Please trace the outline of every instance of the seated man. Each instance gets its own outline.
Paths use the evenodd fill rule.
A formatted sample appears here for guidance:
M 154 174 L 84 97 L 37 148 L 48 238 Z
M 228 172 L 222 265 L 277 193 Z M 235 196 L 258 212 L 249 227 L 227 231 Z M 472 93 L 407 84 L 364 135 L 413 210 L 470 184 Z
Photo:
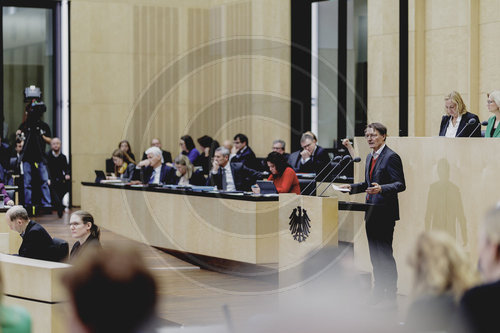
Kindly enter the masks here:
M 283 155 L 285 158 L 287 160 L 290 154 L 286 153 L 285 150 L 285 141 L 280 139 L 276 139 L 278 140 L 274 140 L 272 144 L 272 151 L 276 152 Z
M 330 163 L 330 159 L 327 152 L 323 148 L 316 144 L 315 140 L 311 135 L 307 134 L 303 134 L 300 142 L 303 150 L 294 153 L 289 156 L 289 163 L 294 170 L 299 173 L 314 173 L 319 174 L 323 169 L 326 165 Z
M 141 170 L 141 181 L 146 184 L 162 184 L 171 183 L 171 179 L 175 176 L 175 169 L 163 163 L 162 162 L 162 152 L 160 148 L 156 147 L 151 147 L 146 150 L 147 159 L 142 161 L 137 165 Z
M 248 168 L 256 170 L 260 170 L 260 165 L 253 150 L 248 146 L 248 139 L 246 135 L 242 134 L 237 134 L 234 138 L 234 146 L 236 149 L 236 154 L 231 159 L 231 163 L 236 162 L 240 162 L 244 164 Z
M 162 146 L 160 140 L 157 138 L 153 138 L 151 142 L 151 147 L 157 147 L 161 150 L 162 154 L 162 159 L 161 163 L 172 163 L 172 157 L 170 152 L 166 151 L 161 149 Z M 142 158 L 142 160 L 146 160 L 147 159 L 147 155 L 146 152 L 144 152 Z
M 219 190 L 230 191 L 250 191 L 251 185 L 255 184 L 255 180 L 263 178 L 260 172 L 248 168 L 241 162 L 233 162 L 229 163 L 229 158 L 230 154 L 229 150 L 223 147 L 218 147 L 215 152 L 213 165 L 207 181 L 207 185 L 216 186 Z
M 21 206 L 14 206 L 7 211 L 6 216 L 6 220 L 11 230 L 19 232 L 23 240 L 23 241 L 19 249 L 19 256 L 35 259 L 46 260 L 52 260 L 53 254 L 53 242 L 52 238 L 42 226 L 35 222 L 29 219 L 28 214 L 25 208 Z

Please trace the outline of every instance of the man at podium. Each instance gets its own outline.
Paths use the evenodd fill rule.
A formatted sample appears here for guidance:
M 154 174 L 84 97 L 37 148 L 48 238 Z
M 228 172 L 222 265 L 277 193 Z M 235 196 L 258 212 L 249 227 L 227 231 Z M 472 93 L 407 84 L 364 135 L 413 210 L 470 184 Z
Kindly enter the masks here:
M 387 128 L 380 123 L 371 123 L 366 128 L 365 137 L 372 152 L 366 157 L 365 181 L 350 185 L 341 185 L 341 187 L 349 189 L 351 194 L 366 192 L 366 203 L 374 204 L 365 214 L 365 225 L 373 271 L 374 287 L 369 303 L 374 304 L 386 300 L 396 306 L 397 276 L 396 263 L 394 259 L 392 245 L 395 221 L 399 220 L 399 210 L 398 193 L 406 189 L 401 157 L 385 145 L 387 134 Z

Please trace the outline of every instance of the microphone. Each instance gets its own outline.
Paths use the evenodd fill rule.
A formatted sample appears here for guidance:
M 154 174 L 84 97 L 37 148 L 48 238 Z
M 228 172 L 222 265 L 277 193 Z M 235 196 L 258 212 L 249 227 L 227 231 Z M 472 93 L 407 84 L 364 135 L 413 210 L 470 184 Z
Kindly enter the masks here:
M 349 161 L 339 173 L 334 177 L 320 194 L 319 196 L 321 197 L 323 194 L 334 181 L 338 178 L 347 167 L 348 166 L 352 163 L 357 163 L 361 161 L 361 158 L 359 157 L 355 157 L 357 158 L 351 159 Z
M 473 133 L 477 130 L 478 127 L 482 125 L 482 126 L 486 126 L 488 125 L 488 121 L 484 121 L 480 123 L 478 123 L 478 124 L 474 129 L 469 136 L 470 137 L 471 137 Z
M 318 176 L 333 162 L 337 162 L 337 163 L 343 159 L 339 156 L 335 156 L 327 163 L 319 173 L 317 173 L 313 180 L 300 192 L 300 196 L 312 183 L 315 183 Z
M 476 123 L 476 119 L 472 118 L 473 119 L 470 119 L 464 127 L 456 136 L 457 137 L 459 137 L 462 132 L 468 127 L 466 126 L 472 125 Z

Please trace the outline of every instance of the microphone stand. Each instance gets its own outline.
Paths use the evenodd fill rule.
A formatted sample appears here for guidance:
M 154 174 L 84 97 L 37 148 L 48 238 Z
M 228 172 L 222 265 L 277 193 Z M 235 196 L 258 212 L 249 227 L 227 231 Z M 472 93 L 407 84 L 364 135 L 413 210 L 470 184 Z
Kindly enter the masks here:
M 356 163 L 361 161 L 362 160 L 358 157 L 355 158 L 350 160 L 349 161 L 339 173 L 335 176 L 333 180 L 329 182 L 329 185 L 320 193 L 319 197 L 321 197 L 323 194 L 328 188 L 342 173 L 350 164 L 354 162 Z
M 320 184 L 324 183 L 328 176 L 340 166 L 344 161 L 348 161 L 348 162 L 353 159 L 349 156 L 351 155 L 345 155 L 342 159 L 336 166 L 332 168 L 328 174 L 324 177 L 323 178 L 319 183 L 319 184 L 315 186 L 314 190 L 316 190 Z M 342 172 L 345 168 L 340 171 Z
M 311 183 L 315 183 L 316 180 L 319 176 L 333 161 L 338 157 L 340 156 L 335 156 L 337 157 L 332 157 L 332 158 L 323 168 L 319 173 L 317 173 L 313 180 L 300 192 L 300 196 L 311 184 Z M 300 164 L 300 161 L 299 162 Z
M 478 123 L 478 124 L 474 129 L 470 135 L 468 137 L 470 138 L 474 133 L 477 129 L 479 127 L 482 125 L 483 126 L 487 126 L 488 124 L 488 122 L 486 121 L 485 121 Z
M 474 124 L 476 121 L 476 120 L 472 118 L 473 119 L 470 119 L 464 127 L 458 134 L 458 135 L 455 136 L 458 137 L 459 137 L 462 132 L 470 125 Z

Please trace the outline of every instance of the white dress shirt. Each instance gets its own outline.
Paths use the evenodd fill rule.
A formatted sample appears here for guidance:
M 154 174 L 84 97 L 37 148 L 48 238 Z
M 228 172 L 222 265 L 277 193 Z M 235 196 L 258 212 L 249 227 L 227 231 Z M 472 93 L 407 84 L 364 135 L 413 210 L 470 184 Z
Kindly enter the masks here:
M 462 117 L 463 116 L 459 115 L 456 121 L 456 125 L 454 126 L 452 121 L 452 117 L 450 117 L 450 120 L 449 120 L 447 129 L 445 135 L 445 137 L 449 137 L 451 138 L 456 137 L 457 131 Z
M 226 177 L 226 191 L 235 191 L 236 189 L 232 173 L 230 163 L 227 163 L 225 167 L 224 166 L 224 170 Z

